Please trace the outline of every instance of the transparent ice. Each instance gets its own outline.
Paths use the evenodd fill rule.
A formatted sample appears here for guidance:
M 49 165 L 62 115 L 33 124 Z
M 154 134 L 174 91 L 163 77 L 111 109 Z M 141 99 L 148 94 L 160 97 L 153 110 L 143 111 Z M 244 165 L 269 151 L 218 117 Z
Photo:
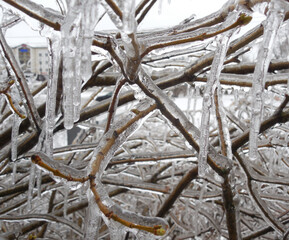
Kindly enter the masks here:
M 258 155 L 258 137 L 260 129 L 260 125 L 263 118 L 264 92 L 265 83 L 268 67 L 271 60 L 274 42 L 278 31 L 283 21 L 284 15 L 284 10 L 289 7 L 287 5 L 284 1 L 279 1 L 270 2 L 268 16 L 264 23 L 264 34 L 263 41 L 258 53 L 257 61 L 253 77 L 252 98 L 252 114 L 250 128 L 250 150 L 249 155 L 251 160 L 257 159 Z

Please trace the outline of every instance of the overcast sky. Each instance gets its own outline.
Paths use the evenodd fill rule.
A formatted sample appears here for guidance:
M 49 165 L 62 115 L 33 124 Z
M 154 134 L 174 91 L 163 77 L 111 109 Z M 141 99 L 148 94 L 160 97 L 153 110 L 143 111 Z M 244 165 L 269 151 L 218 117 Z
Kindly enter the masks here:
M 146 29 L 159 28 L 171 26 L 175 25 L 194 14 L 198 17 L 202 17 L 217 10 L 221 8 L 226 1 L 227 0 L 161 0 L 156 3 L 147 16 L 140 25 L 139 29 L 143 30 Z M 34 31 L 24 23 L 21 23 L 12 28 L 7 31 L 6 36 L 9 44 L 13 45 L 17 45 L 23 43 L 27 43 L 31 42 L 36 43 L 44 43 L 47 41 L 45 39 L 40 37 L 37 31 Z M 108 16 L 106 15 L 97 26 L 97 30 L 107 30 L 115 28 Z M 37 2 L 47 7 L 55 8 L 56 6 L 55 1 L 37 0 Z

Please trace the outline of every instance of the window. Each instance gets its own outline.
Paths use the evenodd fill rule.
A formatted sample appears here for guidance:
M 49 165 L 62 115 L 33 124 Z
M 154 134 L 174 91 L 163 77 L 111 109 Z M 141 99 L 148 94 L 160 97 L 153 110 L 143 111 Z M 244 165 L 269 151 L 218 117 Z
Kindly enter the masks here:
M 23 46 L 18 49 L 19 57 L 20 64 L 27 64 L 27 63 L 30 59 L 30 49 L 25 45 L 21 45 Z
M 42 55 L 42 53 L 39 53 L 40 58 Z
M 42 61 L 39 61 L 39 64 L 42 65 Z

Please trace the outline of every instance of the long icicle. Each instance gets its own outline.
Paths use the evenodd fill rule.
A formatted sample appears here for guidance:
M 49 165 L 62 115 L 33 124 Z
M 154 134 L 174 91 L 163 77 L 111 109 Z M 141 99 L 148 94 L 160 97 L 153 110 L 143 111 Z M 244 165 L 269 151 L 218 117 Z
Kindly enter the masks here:
M 263 114 L 264 96 L 264 91 L 267 71 L 271 60 L 273 48 L 274 41 L 277 33 L 283 21 L 285 12 L 284 13 L 285 5 L 284 1 L 277 0 L 270 3 L 270 8 L 267 19 L 264 24 L 264 34 L 263 41 L 258 53 L 257 61 L 253 77 L 253 84 L 251 93 L 252 95 L 252 112 L 250 130 L 249 157 L 251 160 L 255 160 L 258 155 L 258 143 L 257 141 Z
M 199 155 L 198 170 L 199 176 L 205 176 L 207 169 L 207 160 L 209 141 L 209 130 L 210 114 L 210 110 L 212 106 L 213 98 L 214 91 L 217 83 L 219 82 L 219 78 L 228 47 L 230 38 L 232 34 L 232 30 L 220 36 L 217 42 L 217 47 L 212 65 L 211 71 L 208 80 L 205 90 L 203 99 L 202 118 L 201 122 L 200 149 Z
M 14 114 L 13 117 L 13 124 L 11 138 L 11 159 L 13 162 L 13 170 L 12 183 L 14 186 L 16 178 L 17 163 L 15 162 L 14 162 L 17 158 L 18 151 L 17 153 L 18 142 L 17 139 L 18 141 L 19 128 L 21 121 L 20 117 L 16 114 Z

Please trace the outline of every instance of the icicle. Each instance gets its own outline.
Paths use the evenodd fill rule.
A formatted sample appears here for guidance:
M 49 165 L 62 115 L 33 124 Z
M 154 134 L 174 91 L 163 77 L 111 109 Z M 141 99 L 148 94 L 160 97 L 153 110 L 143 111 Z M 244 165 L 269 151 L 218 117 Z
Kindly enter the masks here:
M 81 7 L 81 2 L 78 0 L 73 1 L 68 1 L 68 11 L 64 23 L 61 27 L 62 48 L 63 60 L 63 95 L 64 117 L 64 125 L 66 129 L 71 129 L 73 126 L 75 116 L 74 115 L 74 103 L 73 99 L 74 95 L 74 90 L 76 78 L 76 66 L 75 62 L 77 61 L 76 57 L 77 47 L 77 39 L 79 35 L 81 15 L 80 13 Z
M 200 176 L 204 176 L 207 170 L 207 159 L 209 143 L 209 129 L 210 115 L 210 111 L 212 107 L 212 99 L 217 82 L 219 82 L 219 78 L 225 58 L 230 38 L 232 34 L 232 30 L 227 33 L 221 35 L 217 41 L 217 48 L 215 54 L 207 84 L 205 90 L 203 100 L 202 117 L 201 124 L 200 149 L 199 156 L 198 171 Z
M 91 60 L 91 45 L 95 27 L 99 19 L 98 8 L 98 1 L 94 0 L 88 0 L 87 4 L 84 5 L 83 10 L 82 8 L 83 13 L 82 14 L 86 17 L 82 17 L 83 37 L 83 44 L 81 47 L 81 73 L 82 81 L 85 83 L 90 77 L 92 73 Z
M 159 1 L 158 10 L 158 14 L 161 15 L 162 11 L 163 4 L 163 0 L 161 0 Z
M 51 56 L 50 60 L 52 64 L 52 69 L 49 80 L 48 81 L 47 91 L 46 112 L 46 122 L 45 129 L 46 133 L 45 136 L 46 152 L 49 157 L 53 157 L 53 131 L 55 123 L 56 96 L 57 92 L 58 72 L 59 72 L 60 58 L 61 47 L 60 34 L 54 33 L 51 34 L 53 35 L 49 36 L 50 40 L 51 38 L 49 47 L 50 55 Z
M 12 130 L 11 143 L 11 160 L 14 161 L 17 159 L 17 150 L 18 144 L 17 140 L 19 132 L 19 128 L 21 121 L 21 120 L 18 115 L 14 113 L 13 116 Z
M 93 240 L 98 239 L 98 235 L 100 224 L 101 219 L 101 215 L 100 211 L 90 190 L 89 188 L 87 195 L 88 195 L 88 206 L 86 211 L 85 220 L 85 232 L 84 239 L 91 240 Z
M 77 39 L 76 48 L 77 46 L 76 53 L 74 88 L 73 92 L 74 94 L 73 100 L 74 108 L 74 122 L 78 121 L 80 115 L 81 99 L 81 87 L 82 83 L 86 83 L 91 76 L 92 72 L 91 59 L 91 48 L 94 31 L 95 26 L 98 21 L 98 1 L 92 0 L 88 0 L 83 2 L 82 1 L 82 5 L 81 14 L 82 14 L 81 21 L 81 25 L 78 38 Z
M 91 47 L 94 28 L 98 20 L 98 1 L 92 0 L 81 1 L 77 0 L 73 1 L 68 1 L 68 11 L 61 29 L 62 40 L 63 62 L 64 110 L 64 122 L 65 128 L 70 129 L 73 127 L 73 122 L 79 120 L 81 103 L 81 88 L 82 82 L 86 82 L 90 77 L 92 72 L 91 67 Z
M 274 41 L 277 33 L 283 21 L 284 17 L 284 10 L 286 9 L 285 2 L 280 0 L 274 1 L 270 2 L 270 9 L 266 21 L 264 25 L 264 31 L 263 42 L 259 50 L 256 64 L 253 77 L 253 84 L 251 92 L 252 96 L 252 112 L 250 128 L 249 158 L 252 160 L 256 159 L 258 155 L 258 136 L 260 129 L 260 125 L 262 120 L 263 112 L 264 96 L 263 98 L 266 76 L 269 64 L 270 63 L 272 54 Z
M 64 218 L 67 218 L 67 214 L 68 200 L 69 187 L 65 186 L 64 187 L 64 205 L 63 210 L 64 208 L 63 212 L 64 210 Z
M 38 168 L 37 169 L 37 173 L 36 171 L 37 175 L 37 184 L 36 182 L 37 186 L 37 197 L 40 198 L 41 198 L 41 190 L 42 176 L 42 170 Z
M 33 194 L 33 190 L 35 185 L 35 173 L 36 169 L 35 164 L 31 164 L 30 171 L 29 180 L 29 184 L 27 200 L 27 211 L 29 212 L 31 210 Z

